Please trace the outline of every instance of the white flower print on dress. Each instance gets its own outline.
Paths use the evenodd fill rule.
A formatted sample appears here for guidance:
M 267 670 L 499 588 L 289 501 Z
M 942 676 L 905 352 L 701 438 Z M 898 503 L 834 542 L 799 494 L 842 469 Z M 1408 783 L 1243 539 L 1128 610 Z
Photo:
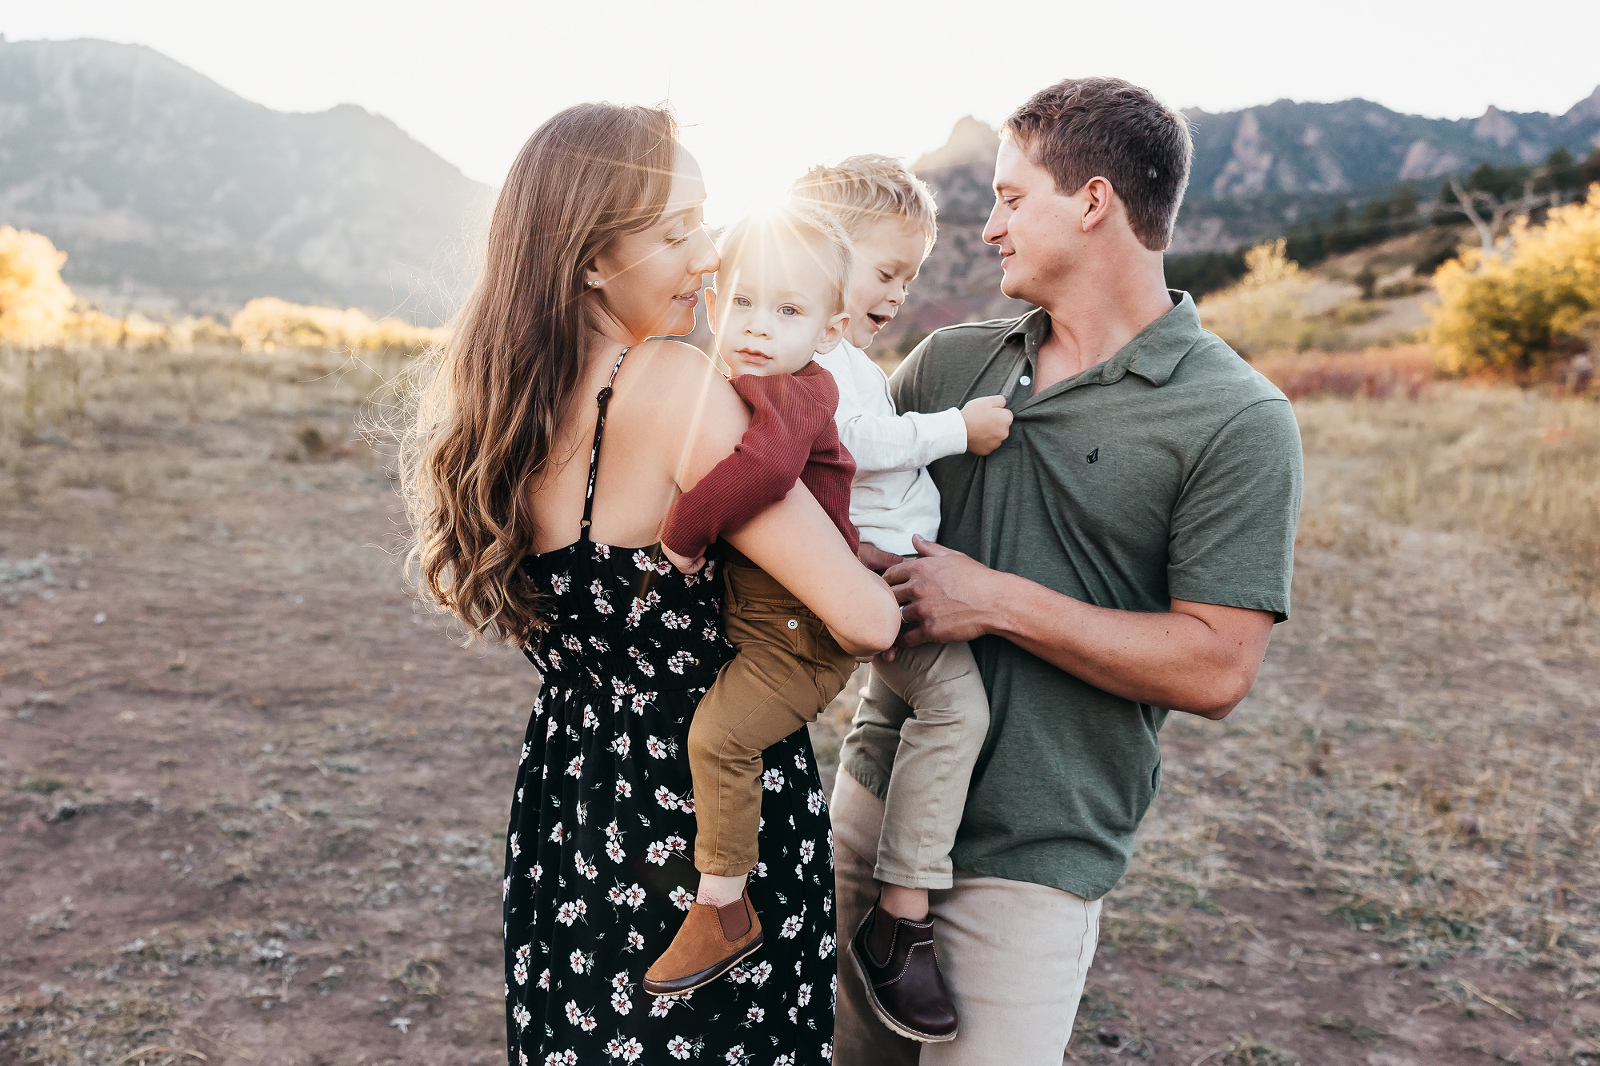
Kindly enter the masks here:
M 753 1023 L 758 1023 L 764 1020 L 765 1016 L 764 1009 L 758 1006 L 751 1006 L 746 1013 L 746 1020 Z
M 662 611 L 660 618 L 663 625 L 670 630 L 681 630 L 686 629 L 690 626 L 691 622 L 688 616 L 671 610 Z
M 599 719 L 594 713 L 591 706 L 586 705 L 583 712 L 582 727 L 588 729 L 597 728 L 599 724 Z
M 675 835 L 671 835 L 664 840 L 665 845 L 670 852 L 677 853 L 686 853 L 688 842 L 681 836 Z
M 620 991 L 613 993 L 611 999 L 611 1004 L 614 1010 L 620 1015 L 627 1015 L 631 1010 L 632 1004 L 631 999 L 625 992 Z
M 752 971 L 751 978 L 754 984 L 758 987 L 762 987 L 770 977 L 773 971 L 772 965 L 769 962 L 763 961 L 756 965 Z
M 680 651 L 672 654 L 667 661 L 668 669 L 675 674 L 682 675 L 687 667 L 698 665 L 698 659 L 687 651 Z
M 628 734 L 624 733 L 615 738 L 610 746 L 611 750 L 615 752 L 620 758 L 627 758 L 631 744 L 631 740 Z
M 643 935 L 630 928 L 627 938 L 629 950 L 637 951 L 643 949 L 645 942 Z
M 669 850 L 664 842 L 653 842 L 647 846 L 645 858 L 647 862 L 657 865 L 664 866 L 668 856 Z
M 537 987 L 546 990 L 550 989 L 551 977 L 551 971 L 547 968 L 542 971 L 537 981 Z
M 775 792 L 782 792 L 785 780 L 781 771 L 775 767 L 766 770 L 762 776 L 762 786 L 764 790 Z
M 680 910 L 687 912 L 694 900 L 694 894 L 682 886 L 676 886 L 669 894 L 669 899 Z
M 521 1003 L 515 1005 L 512 1012 L 513 1018 L 517 1025 L 519 1030 L 525 1029 L 531 1020 L 531 1012 Z
M 564 595 L 571 587 L 570 574 L 564 573 L 558 575 L 554 575 L 551 579 L 552 590 L 558 596 Z
M 823 809 L 825 802 L 823 795 L 820 791 L 813 791 L 807 793 L 807 804 L 808 812 L 812 814 L 817 814 Z
M 808 840 L 802 840 L 799 845 L 799 852 L 802 863 L 809 863 L 814 856 L 815 852 L 815 845 L 814 841 Z
M 668 754 L 667 746 L 661 739 L 654 735 L 649 735 L 646 740 L 646 748 L 648 753 L 654 758 L 659 759 L 663 759 L 667 758 Z
M 824 934 L 819 944 L 818 955 L 819 958 L 826 958 L 830 956 L 834 953 L 835 945 L 835 938 L 830 934 Z
M 580 777 L 583 760 L 583 756 L 579 755 L 570 760 L 565 771 L 566 775 L 576 778 Z
M 626 854 L 624 850 L 618 842 L 614 840 L 608 840 L 605 846 L 605 853 L 610 860 L 616 863 L 620 863 L 624 862 L 626 858 Z
M 635 910 L 639 909 L 644 903 L 646 899 L 646 893 L 639 884 L 632 884 L 626 893 L 626 902 Z
M 623 778 L 619 777 L 616 783 L 616 796 L 619 798 L 629 798 L 632 794 L 632 787 L 630 782 Z
M 524 742 L 521 749 L 521 756 L 519 760 L 519 763 L 526 761 L 531 750 L 531 742 Z
M 692 1049 L 692 1044 L 679 1034 L 667 1042 L 667 1049 L 673 1058 L 682 1060 L 689 1059 Z
M 657 788 L 655 795 L 656 802 L 661 807 L 668 810 L 676 810 L 679 806 L 679 799 L 670 789 L 663 785 Z
M 519 833 L 512 833 L 508 839 L 509 849 L 513 859 L 520 857 L 521 849 L 518 837 Z
M 558 821 L 553 826 L 549 838 L 550 842 L 560 843 L 563 839 L 563 827 L 562 823 Z
M 797 1003 L 801 1008 L 809 1005 L 811 998 L 811 987 L 810 983 L 801 983 L 798 988 L 797 995 Z
M 747 1058 L 743 1045 L 739 1044 L 729 1049 L 724 1057 L 729 1066 L 740 1066 Z
M 780 931 L 780 936 L 784 938 L 794 938 L 798 936 L 803 924 L 801 918 L 797 915 L 790 915 L 783 921 Z

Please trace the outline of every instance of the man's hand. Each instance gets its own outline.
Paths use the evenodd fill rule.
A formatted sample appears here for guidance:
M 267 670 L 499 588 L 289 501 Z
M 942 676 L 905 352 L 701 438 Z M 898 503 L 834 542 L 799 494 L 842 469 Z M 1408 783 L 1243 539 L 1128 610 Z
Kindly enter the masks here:
M 1005 408 L 1006 399 L 1002 396 L 995 395 L 974 398 L 966 403 L 960 411 L 966 426 L 968 452 L 978 456 L 985 456 L 993 452 L 1008 436 L 1014 414 Z
M 703 550 L 698 557 L 692 559 L 679 555 L 662 543 L 660 547 L 662 552 L 679 571 L 688 574 L 696 573 L 704 567 L 706 560 Z
M 876 573 L 882 574 L 891 567 L 905 561 L 905 557 L 885 551 L 864 541 L 860 543 L 857 556 L 864 566 Z
M 992 588 L 997 572 L 959 552 L 914 536 L 913 542 L 920 556 L 891 567 L 884 575 L 902 606 L 903 627 L 898 646 L 969 641 L 988 632 L 989 605 L 994 600 Z

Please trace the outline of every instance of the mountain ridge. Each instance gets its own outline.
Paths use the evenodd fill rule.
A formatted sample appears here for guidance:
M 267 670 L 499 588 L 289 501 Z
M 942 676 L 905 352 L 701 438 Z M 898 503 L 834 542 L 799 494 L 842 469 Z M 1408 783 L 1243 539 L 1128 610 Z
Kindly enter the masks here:
M 351 103 L 308 113 L 278 112 L 233 93 L 206 76 L 145 46 L 85 40 L 0 42 L 0 221 L 45 233 L 70 255 L 63 276 L 79 290 L 105 297 L 170 297 L 193 309 L 228 308 L 265 293 L 301 302 L 353 305 L 437 321 L 446 315 L 460 285 L 449 266 L 482 226 L 492 189 L 471 180 L 389 120 Z

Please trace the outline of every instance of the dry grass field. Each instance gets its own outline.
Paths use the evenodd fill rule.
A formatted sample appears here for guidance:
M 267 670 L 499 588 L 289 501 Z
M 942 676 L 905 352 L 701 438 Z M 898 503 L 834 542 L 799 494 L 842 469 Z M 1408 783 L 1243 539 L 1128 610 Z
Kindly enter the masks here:
M 456 645 L 449 626 L 411 601 L 395 553 L 403 526 L 386 454 L 353 431 L 365 400 L 400 366 L 290 353 L 0 352 L 0 1063 L 486 1064 L 503 1061 L 498 915 L 502 820 L 535 677 L 519 655 Z M 1165 734 L 1164 790 L 1145 826 L 1133 870 L 1107 901 L 1103 940 L 1068 1061 L 1204 1064 L 1600 1063 L 1600 723 L 1600 403 L 1532 392 L 1404 383 L 1343 400 L 1300 390 L 1308 479 L 1292 619 L 1278 630 L 1255 693 L 1222 724 L 1173 717 Z M 844 711 L 837 705 L 813 732 L 821 757 L 831 760 Z

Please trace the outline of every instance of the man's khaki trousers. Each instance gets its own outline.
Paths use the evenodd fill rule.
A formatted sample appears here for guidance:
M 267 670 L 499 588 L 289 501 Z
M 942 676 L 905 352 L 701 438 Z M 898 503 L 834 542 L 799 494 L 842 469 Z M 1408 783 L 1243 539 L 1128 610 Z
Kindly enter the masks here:
M 849 940 L 878 895 L 873 875 L 884 811 L 884 803 L 847 773 L 839 772 L 830 811 L 833 826 L 840 967 L 837 1000 L 833 1062 L 838 1066 L 1029 1066 L 1061 1066 L 1086 977 L 1097 944 L 1100 901 L 1088 901 L 1060 889 L 955 870 L 953 888 L 929 892 L 938 958 L 960 1015 L 959 1037 L 947 1043 L 919 1044 L 893 1034 L 873 1014 L 847 952 Z

